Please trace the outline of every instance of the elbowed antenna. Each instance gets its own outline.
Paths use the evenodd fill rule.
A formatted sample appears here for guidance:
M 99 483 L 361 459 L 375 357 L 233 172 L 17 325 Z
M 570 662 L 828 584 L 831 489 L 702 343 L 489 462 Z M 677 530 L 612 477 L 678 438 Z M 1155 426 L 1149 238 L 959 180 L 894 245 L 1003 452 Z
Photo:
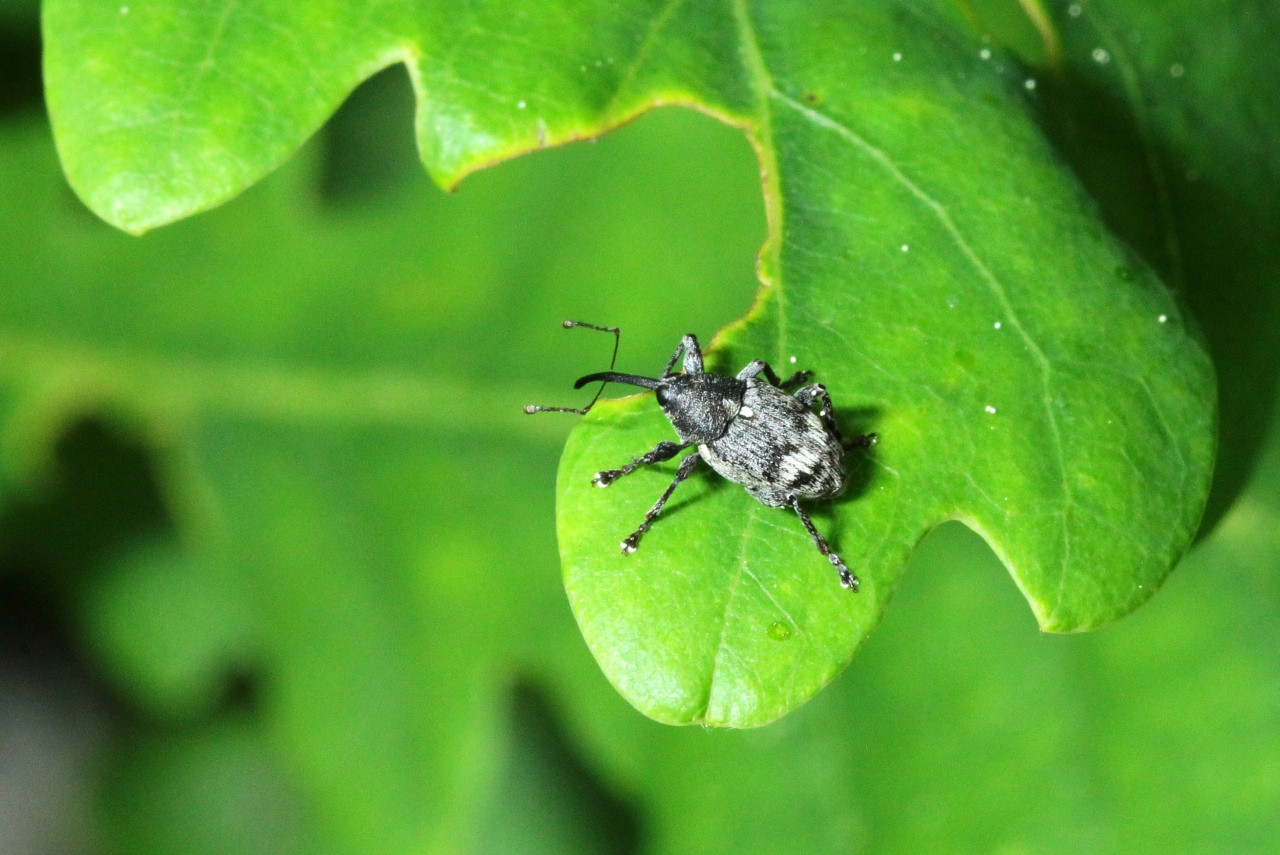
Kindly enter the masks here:
M 581 327 L 615 334 L 615 343 L 610 364 L 610 371 L 602 374 L 611 374 L 616 361 L 620 343 L 620 329 L 615 327 L 605 327 L 583 322 L 565 320 L 562 325 L 567 329 Z M 529 405 L 524 408 L 525 414 L 531 414 L 539 412 L 568 412 L 582 415 L 586 415 L 598 400 L 603 391 L 606 381 L 601 386 L 592 400 L 585 408 L 546 407 L 533 405 Z M 590 381 L 584 377 L 574 386 L 575 390 Z M 592 375 L 599 379 L 603 379 L 603 375 Z M 616 375 L 620 377 L 629 377 L 632 375 Z
M 661 384 L 661 380 L 641 376 L 610 371 L 606 371 L 584 376 L 575 382 L 574 388 L 579 389 L 592 382 L 602 381 L 606 384 L 610 382 L 623 383 L 643 387 L 649 389 L 656 389 Z

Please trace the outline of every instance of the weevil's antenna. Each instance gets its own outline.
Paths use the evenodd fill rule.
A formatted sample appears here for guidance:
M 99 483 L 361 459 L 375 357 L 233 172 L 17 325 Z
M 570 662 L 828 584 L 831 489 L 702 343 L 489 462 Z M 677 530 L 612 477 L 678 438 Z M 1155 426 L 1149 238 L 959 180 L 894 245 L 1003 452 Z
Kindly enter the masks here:
M 615 337 L 615 342 L 608 373 L 614 368 L 620 344 L 620 328 L 614 327 L 605 327 L 579 321 L 565 320 L 562 325 L 566 329 L 581 327 L 599 331 L 612 333 Z M 560 407 L 549 407 L 530 405 L 524 408 L 525 414 L 531 414 L 539 412 L 566 412 L 581 415 L 586 415 L 598 400 L 608 382 L 606 379 L 597 391 L 590 403 L 584 408 L 580 409 Z

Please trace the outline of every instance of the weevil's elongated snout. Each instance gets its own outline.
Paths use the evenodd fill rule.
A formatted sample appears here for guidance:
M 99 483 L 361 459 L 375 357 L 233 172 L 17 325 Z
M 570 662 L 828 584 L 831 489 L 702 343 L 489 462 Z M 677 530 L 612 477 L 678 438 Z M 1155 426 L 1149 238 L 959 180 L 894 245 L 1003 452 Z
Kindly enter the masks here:
M 606 371 L 585 376 L 577 380 L 574 385 L 574 389 L 580 389 L 589 383 L 601 381 L 627 384 L 655 390 L 661 384 L 660 380 L 641 376 L 610 371 Z

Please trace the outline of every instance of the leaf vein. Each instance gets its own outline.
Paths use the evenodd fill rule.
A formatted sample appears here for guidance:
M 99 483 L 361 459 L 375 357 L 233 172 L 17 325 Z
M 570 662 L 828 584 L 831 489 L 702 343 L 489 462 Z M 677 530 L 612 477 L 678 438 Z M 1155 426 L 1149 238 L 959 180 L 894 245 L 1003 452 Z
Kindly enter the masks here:
M 733 604 L 743 575 L 747 570 L 747 545 L 750 540 L 751 529 L 758 518 L 758 509 L 754 508 L 749 511 L 742 531 L 737 559 L 738 570 L 730 586 L 720 625 L 720 631 L 712 666 L 708 681 L 707 697 L 703 707 L 702 718 L 704 722 L 709 714 L 716 684 L 716 676 L 719 670 L 722 657 L 726 651 L 726 643 L 727 629 Z
M 931 211 L 993 294 L 1008 318 L 1009 326 L 1015 330 L 1041 371 L 1042 397 L 1063 493 L 1063 503 L 1060 513 L 1063 549 L 1056 602 L 1050 616 L 1056 615 L 1063 602 L 1071 554 L 1071 545 L 1068 515 L 1073 503 L 1072 491 L 1067 477 L 1061 433 L 1054 408 L 1051 389 L 1051 366 L 1044 352 L 1022 323 L 1004 287 L 969 244 L 944 206 L 904 173 L 886 153 L 843 124 L 791 98 L 774 88 L 770 96 L 818 125 L 836 133 L 863 151 L 886 170 L 894 179 Z
M 636 54 L 620 76 L 612 97 L 604 112 L 606 116 L 614 112 L 621 97 L 647 62 L 658 36 L 686 0 L 669 0 L 651 21 L 637 48 Z

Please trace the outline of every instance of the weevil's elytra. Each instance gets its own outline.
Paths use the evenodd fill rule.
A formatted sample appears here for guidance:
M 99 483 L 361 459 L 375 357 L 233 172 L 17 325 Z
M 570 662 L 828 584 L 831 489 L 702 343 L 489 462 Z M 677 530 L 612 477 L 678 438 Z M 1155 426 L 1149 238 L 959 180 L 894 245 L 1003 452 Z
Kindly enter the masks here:
M 722 476 L 740 485 L 761 502 L 772 507 L 793 509 L 815 545 L 837 570 L 842 586 L 856 593 L 860 583 L 816 528 L 800 502 L 830 499 L 842 493 L 847 483 L 843 456 L 848 448 L 873 446 L 878 437 L 872 432 L 846 443 L 835 421 L 833 404 L 822 384 L 805 385 L 790 395 L 786 390 L 805 382 L 810 375 L 802 370 L 783 382 L 764 360 L 755 360 L 733 377 L 704 371 L 701 351 L 695 335 L 685 335 L 659 379 L 613 372 L 620 340 L 620 330 L 567 320 L 565 328 L 581 327 L 614 333 L 615 343 L 609 370 L 579 378 L 574 389 L 599 381 L 603 384 L 589 404 L 583 409 L 527 406 L 525 412 L 571 412 L 584 415 L 594 406 L 607 382 L 618 382 L 652 389 L 681 442 L 664 441 L 622 467 L 596 473 L 592 482 L 601 489 L 641 467 L 670 459 L 696 445 L 697 451 L 682 458 L 673 481 L 648 512 L 637 530 L 621 542 L 623 554 L 631 554 L 677 488 L 703 460 Z M 673 373 L 677 362 L 682 362 L 683 373 Z M 812 409 L 815 402 L 822 406 L 816 415 Z

